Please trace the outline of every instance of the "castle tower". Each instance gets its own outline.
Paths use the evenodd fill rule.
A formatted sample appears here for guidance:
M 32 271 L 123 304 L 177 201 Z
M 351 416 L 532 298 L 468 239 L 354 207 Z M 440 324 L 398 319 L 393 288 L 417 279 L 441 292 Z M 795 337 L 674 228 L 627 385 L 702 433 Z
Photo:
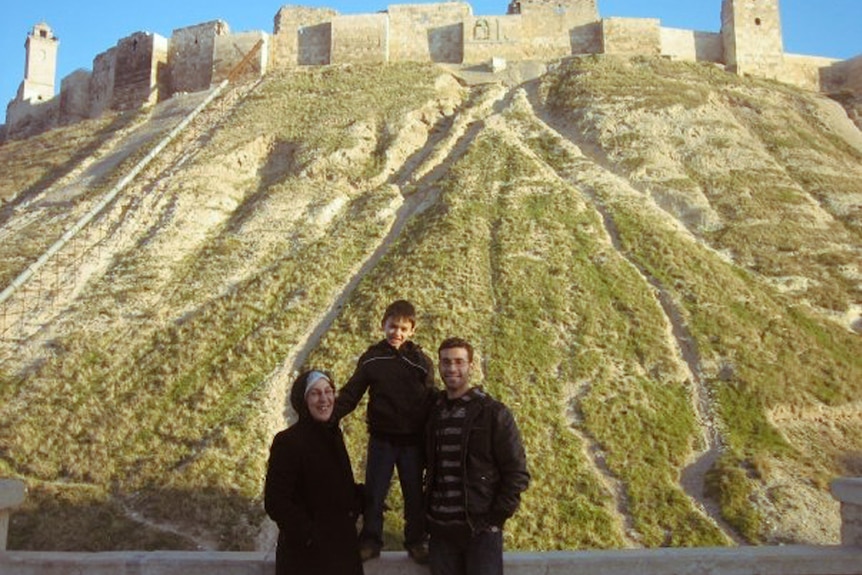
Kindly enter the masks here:
M 48 25 L 44 23 L 39 23 L 33 27 L 25 42 L 26 55 L 24 80 L 20 86 L 17 100 L 46 101 L 52 99 L 55 94 L 55 84 L 57 53 L 59 42 Z
M 773 78 L 777 77 L 781 69 L 783 58 L 783 45 L 778 0 L 723 0 L 721 16 L 722 25 L 721 33 L 724 49 L 725 64 L 730 71 L 739 74 L 750 74 Z

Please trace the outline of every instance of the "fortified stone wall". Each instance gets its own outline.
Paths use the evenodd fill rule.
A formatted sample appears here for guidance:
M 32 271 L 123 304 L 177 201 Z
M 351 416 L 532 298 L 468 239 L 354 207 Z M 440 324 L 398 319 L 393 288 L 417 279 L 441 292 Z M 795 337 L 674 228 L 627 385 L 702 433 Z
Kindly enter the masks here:
M 91 75 L 87 70 L 79 69 L 62 79 L 60 99 L 60 122 L 65 123 L 74 123 L 89 118 L 91 109 L 90 100 L 90 85 Z
M 32 100 L 12 100 L 6 108 L 6 137 L 25 137 L 42 132 L 59 124 L 59 98 L 54 98 L 46 101 Z
M 722 26 L 721 30 L 724 48 L 724 61 L 730 71 L 740 74 L 751 74 L 771 78 L 779 78 L 782 68 L 783 44 L 778 4 L 778 0 L 723 0 L 721 15 Z
M 120 41 L 117 46 L 112 108 L 119 110 L 135 109 L 158 102 L 160 97 L 168 94 L 168 40 L 156 34 L 139 32 Z
M 508 15 L 504 16 L 482 17 L 471 16 L 462 25 L 463 63 L 472 64 L 487 62 L 494 58 L 503 58 L 509 60 L 517 60 L 524 59 L 523 40 L 523 17 L 519 15 Z
M 113 100 L 115 72 L 116 68 L 116 55 L 117 49 L 114 47 L 96 56 L 93 62 L 93 70 L 90 82 L 90 113 L 91 117 L 99 117 L 105 110 L 109 109 Z
M 656 56 L 660 55 L 662 46 L 660 21 L 656 19 L 606 18 L 602 20 L 602 39 L 603 53 L 627 56 L 639 55 Z
M 788 54 L 784 54 L 779 78 L 784 82 L 798 86 L 809 90 L 816 91 L 827 88 L 824 84 L 823 70 L 830 68 L 837 60 L 829 58 Z
M 723 48 L 721 35 L 717 33 L 700 32 L 691 30 L 668 28 L 662 27 L 661 32 L 661 54 L 677 60 L 710 62 L 719 63 L 723 62 Z
M 389 61 L 389 16 L 383 12 L 377 14 L 336 16 L 331 23 L 330 53 L 329 60 L 332 64 L 348 63 L 369 64 L 382 64 Z
M 464 24 L 472 15 L 472 9 L 469 4 L 461 2 L 448 2 L 437 4 L 413 5 L 392 5 L 388 7 L 390 36 L 389 61 L 395 62 L 410 61 L 452 63 L 461 63 L 464 55 Z
M 825 88 L 828 91 L 839 91 L 843 90 L 853 93 L 862 98 L 862 54 L 852 59 L 843 61 L 832 61 L 829 67 L 821 71 L 824 78 Z
M 590 52 L 583 46 L 600 44 L 600 30 L 594 27 L 600 20 L 595 0 L 582 0 L 566 3 L 521 3 L 523 58 L 531 60 L 545 60 L 568 56 L 574 53 Z
M 244 65 L 233 78 L 234 81 L 243 81 L 256 79 L 266 74 L 269 65 L 270 41 L 270 35 L 260 31 L 247 32 L 221 35 L 216 36 L 212 60 L 212 84 L 216 84 L 226 79 L 240 64 Z M 207 89 L 211 85 L 208 85 L 202 89 Z
M 533 22 L 537 22 L 536 18 L 546 18 L 553 13 L 568 24 L 576 26 L 583 23 L 595 21 L 599 19 L 597 0 L 524 0 L 510 3 L 509 12 L 523 15 Z
M 331 44 L 331 21 L 338 15 L 337 11 L 326 8 L 310 8 L 295 6 L 286 6 L 281 8 L 274 18 L 273 39 L 271 47 L 271 60 L 274 68 L 293 68 L 299 65 L 320 65 L 329 63 L 329 52 Z
M 721 0 L 722 27 L 719 33 L 662 28 L 658 19 L 600 18 L 596 0 L 512 0 L 505 16 L 476 16 L 467 2 L 455 1 L 426 4 L 397 4 L 375 14 L 343 15 L 332 9 L 284 5 L 275 15 L 272 37 L 263 32 L 231 34 L 226 22 L 214 21 L 174 30 L 170 42 L 155 34 L 136 33 L 94 59 L 92 74 L 79 70 L 63 80 L 60 97 L 51 99 L 51 106 L 38 106 L 23 96 L 26 81 L 7 109 L 6 130 L 11 137 L 35 126 L 49 126 L 100 115 L 109 109 L 135 109 L 168 97 L 174 92 L 203 90 L 227 77 L 243 62 L 240 79 L 260 77 L 271 68 L 286 69 L 309 65 L 398 62 L 403 61 L 505 65 L 506 61 L 545 61 L 578 54 L 661 55 L 676 59 L 724 64 L 731 72 L 769 77 L 812 90 L 851 94 L 854 102 L 862 100 L 862 57 L 845 64 L 831 59 L 784 54 L 778 0 Z M 37 25 L 27 41 L 26 79 L 48 86 L 45 73 L 55 62 L 40 67 L 35 59 L 46 42 L 57 45 L 47 25 Z
M 850 117 L 861 130 L 862 128 L 862 55 L 852 59 L 833 63 L 829 66 L 820 70 L 821 85 L 823 90 L 831 95 L 843 104 Z
M 221 20 L 217 20 L 174 30 L 171 36 L 168 62 L 170 73 L 170 89 L 172 93 L 185 92 L 194 92 L 209 88 L 213 81 L 213 64 L 216 39 L 230 32 L 227 24 Z

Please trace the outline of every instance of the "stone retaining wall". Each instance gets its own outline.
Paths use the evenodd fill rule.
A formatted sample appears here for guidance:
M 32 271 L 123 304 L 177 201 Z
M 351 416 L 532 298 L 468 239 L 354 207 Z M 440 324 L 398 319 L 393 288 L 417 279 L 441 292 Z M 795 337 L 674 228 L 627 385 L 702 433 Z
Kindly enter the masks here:
M 511 575 L 565 575 L 573 573 L 596 575 L 683 575 L 706 573 L 713 575 L 862 575 L 862 478 L 846 478 L 833 481 L 832 494 L 841 503 L 842 525 L 842 546 L 784 546 L 595 551 L 531 553 L 509 552 L 504 555 L 506 574 Z M 9 511 L 24 501 L 24 483 L 17 480 L 0 480 L 0 572 L 4 575 L 184 575 L 198 573 L 210 575 L 271 575 L 274 571 L 274 553 L 208 552 L 127 552 L 81 553 L 4 551 Z M 365 575 L 427 575 L 427 568 L 416 565 L 402 552 L 387 552 L 365 564 Z
M 786 546 L 782 547 L 714 548 L 528 553 L 504 553 L 506 575 L 569 575 L 576 573 L 597 575 L 862 575 L 862 548 Z M 139 552 L 83 553 L 23 552 L 0 552 L 0 571 L 5 575 L 186 575 L 194 574 L 219 575 L 271 575 L 275 571 L 273 554 L 229 552 Z M 365 563 L 365 575 L 429 575 L 427 567 L 416 565 L 402 552 L 384 552 L 381 557 Z

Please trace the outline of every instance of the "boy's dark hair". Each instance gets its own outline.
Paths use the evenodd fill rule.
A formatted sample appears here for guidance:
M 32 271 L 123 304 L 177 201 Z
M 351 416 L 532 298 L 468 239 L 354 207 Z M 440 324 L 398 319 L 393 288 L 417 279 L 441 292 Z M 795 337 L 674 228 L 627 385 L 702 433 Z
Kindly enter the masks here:
M 412 303 L 406 300 L 396 300 L 390 304 L 386 309 L 381 323 L 385 323 L 390 318 L 401 319 L 405 319 L 411 322 L 415 328 L 416 318 L 416 310 Z
M 458 348 L 463 348 L 467 350 L 469 363 L 473 363 L 473 348 L 467 340 L 457 337 L 451 337 L 444 340 L 440 345 L 438 349 L 438 358 L 441 351 L 445 349 Z

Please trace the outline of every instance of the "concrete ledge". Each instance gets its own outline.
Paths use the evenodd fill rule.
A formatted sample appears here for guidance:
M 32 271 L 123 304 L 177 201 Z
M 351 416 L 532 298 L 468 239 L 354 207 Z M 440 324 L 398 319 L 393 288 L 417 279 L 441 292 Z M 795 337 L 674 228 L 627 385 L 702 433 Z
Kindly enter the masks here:
M 95 553 L 73 552 L 36 552 L 9 551 L 0 553 L 0 572 L 4 575 L 154 575 L 208 575 L 212 574 L 235 575 L 272 575 L 274 571 L 274 561 L 270 564 L 265 561 L 265 555 L 261 553 L 217 552 L 182 552 L 168 551 L 146 552 L 113 552 Z
M 6 479 L 0 479 L 0 510 L 12 508 L 19 506 L 24 501 L 26 492 L 26 487 L 23 481 L 15 479 Z
M 862 505 L 862 478 L 841 478 L 834 480 L 831 484 L 831 490 L 834 498 L 843 503 L 855 505 Z
M 587 573 L 594 575 L 686 575 L 707 573 L 711 575 L 862 575 L 862 549 L 834 546 L 784 546 L 778 547 L 706 548 L 529 553 L 511 552 L 505 554 L 506 575 L 567 575 L 573 573 Z M 273 554 L 226 552 L 135 552 L 79 553 L 9 551 L 0 553 L 0 572 L 4 575 L 63 575 L 71 573 L 86 575 L 270 575 L 275 572 Z M 403 552 L 386 552 L 379 558 L 366 563 L 365 575 L 428 575 L 428 568 L 414 564 Z
M 23 481 L 4 478 L 0 480 L 0 551 L 5 551 L 7 543 L 10 510 L 20 505 L 24 501 L 26 494 L 26 487 Z

